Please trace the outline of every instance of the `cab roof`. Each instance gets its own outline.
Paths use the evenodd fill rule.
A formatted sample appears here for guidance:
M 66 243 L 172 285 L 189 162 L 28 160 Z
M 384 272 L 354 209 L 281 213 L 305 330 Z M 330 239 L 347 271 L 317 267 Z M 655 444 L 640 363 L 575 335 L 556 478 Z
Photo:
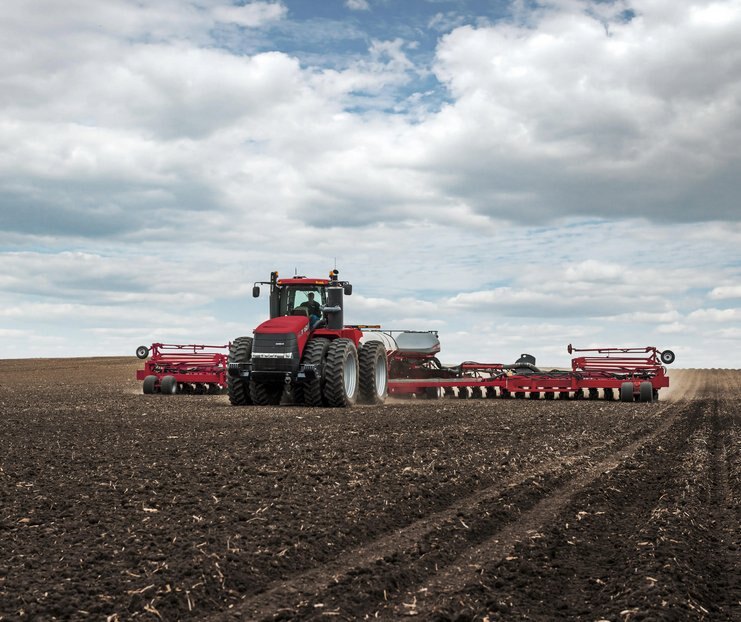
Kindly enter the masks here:
M 320 279 L 301 277 L 293 277 L 295 278 L 278 279 L 277 283 L 279 286 L 292 285 L 322 285 L 326 286 L 330 283 L 330 279 Z

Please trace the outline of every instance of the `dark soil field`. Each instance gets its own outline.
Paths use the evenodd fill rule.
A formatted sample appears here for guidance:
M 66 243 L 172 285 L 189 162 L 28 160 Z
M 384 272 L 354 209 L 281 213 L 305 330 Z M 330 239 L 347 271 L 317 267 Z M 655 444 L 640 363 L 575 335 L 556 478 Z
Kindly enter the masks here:
M 592 401 L 420 400 L 344 410 L 295 408 L 230 407 L 226 396 L 143 396 L 133 376 L 139 361 L 126 359 L 0 360 L 0 620 L 353 620 L 413 617 L 423 620 L 741 620 L 741 372 L 720 370 L 671 372 L 673 390 L 655 404 Z

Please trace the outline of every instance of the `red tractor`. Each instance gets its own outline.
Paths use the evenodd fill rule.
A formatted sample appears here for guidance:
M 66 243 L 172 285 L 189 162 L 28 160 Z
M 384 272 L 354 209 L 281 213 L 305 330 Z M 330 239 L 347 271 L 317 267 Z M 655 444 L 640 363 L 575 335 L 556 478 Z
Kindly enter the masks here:
M 229 349 L 227 383 L 230 402 L 235 405 L 278 405 L 286 389 L 290 389 L 295 405 L 345 407 L 356 403 L 379 404 L 386 400 L 388 389 L 388 363 L 386 349 L 381 341 L 370 341 L 361 344 L 363 333 L 359 326 L 345 326 L 343 316 L 344 296 L 352 294 L 352 284 L 338 280 L 338 271 L 334 269 L 326 280 L 297 276 L 279 280 L 277 272 L 271 272 L 270 281 L 255 283 L 252 296 L 259 297 L 261 284 L 270 286 L 270 319 L 260 324 L 254 331 L 254 337 L 243 336 L 234 340 Z

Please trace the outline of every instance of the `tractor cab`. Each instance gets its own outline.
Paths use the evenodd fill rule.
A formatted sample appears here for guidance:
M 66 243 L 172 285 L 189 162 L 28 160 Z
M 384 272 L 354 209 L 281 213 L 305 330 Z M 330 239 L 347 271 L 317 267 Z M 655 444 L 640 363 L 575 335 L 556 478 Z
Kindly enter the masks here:
M 290 278 L 279 279 L 278 272 L 272 272 L 268 282 L 255 283 L 253 290 L 253 297 L 260 297 L 260 284 L 270 285 L 270 319 L 288 316 L 310 317 L 312 308 L 320 311 L 321 317 L 320 324 L 329 325 L 335 328 L 342 328 L 343 295 L 349 295 L 353 292 L 351 283 L 338 280 L 338 270 L 333 270 L 327 279 L 319 279 L 296 275 Z

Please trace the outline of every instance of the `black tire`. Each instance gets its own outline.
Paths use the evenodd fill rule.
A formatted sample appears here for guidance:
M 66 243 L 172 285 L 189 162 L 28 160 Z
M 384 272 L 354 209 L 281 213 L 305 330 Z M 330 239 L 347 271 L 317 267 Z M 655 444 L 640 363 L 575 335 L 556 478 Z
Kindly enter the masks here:
M 242 378 L 234 378 L 227 374 L 227 391 L 231 405 L 248 405 L 252 404 L 252 400 L 249 389 L 249 383 Z M 251 359 L 253 338 L 244 336 L 237 338 L 230 344 L 228 358 L 228 363 L 248 363 Z
M 486 398 L 493 399 L 497 397 L 496 389 L 497 388 L 493 386 L 490 386 L 486 387 Z
M 163 395 L 175 395 L 178 391 L 178 385 L 177 381 L 174 376 L 168 375 L 162 378 L 160 382 L 160 390 Z
M 156 375 L 149 375 L 145 377 L 143 382 L 142 389 L 144 394 L 154 394 L 156 391 L 156 387 L 158 379 Z
M 500 398 L 503 399 L 510 399 L 511 397 L 511 393 L 508 389 L 504 388 L 503 387 L 500 391 Z
M 608 388 L 604 389 L 604 399 L 608 401 L 613 401 L 614 399 L 614 392 L 612 388 Z
M 481 387 L 472 387 L 471 391 L 471 395 L 472 399 L 481 399 L 483 398 L 483 394 L 482 389 Z
M 544 395 L 545 399 L 551 401 L 549 400 L 554 400 L 555 394 L 555 393 L 551 391 L 552 392 L 545 392 Z
M 304 405 L 314 407 L 318 407 L 326 405 L 324 401 L 323 393 L 324 383 L 324 373 L 326 361 L 326 356 L 331 342 L 328 338 L 316 337 L 309 340 L 304 349 L 301 363 L 317 365 L 317 377 L 302 384 L 296 384 L 294 387 L 294 403 L 297 405 Z
M 526 395 L 525 392 L 519 391 L 520 392 L 515 392 L 515 398 L 518 399 L 525 399 Z
M 675 359 L 675 354 L 670 350 L 666 350 L 661 353 L 660 358 L 662 363 L 666 365 L 673 363 Z
M 588 398 L 591 400 L 597 400 L 599 397 L 599 390 L 595 388 L 589 388 L 588 391 Z
M 468 387 L 459 387 L 458 390 L 458 398 L 461 399 L 468 399 L 470 396 L 470 391 Z
M 371 341 L 362 345 L 358 355 L 359 365 L 359 401 L 364 404 L 377 405 L 385 403 L 388 392 L 388 364 L 386 350 L 383 344 L 378 341 Z M 425 395 L 430 396 L 426 390 Z
M 658 389 L 654 389 L 653 392 L 653 401 L 659 401 L 659 391 Z
M 351 339 L 339 338 L 331 342 L 327 352 L 324 377 L 324 387 L 323 394 L 328 406 L 333 407 L 349 407 L 354 405 L 358 399 L 359 377 L 359 366 L 357 349 Z
M 576 400 L 583 400 L 584 398 L 584 393 L 583 389 L 579 389 L 574 392 L 573 399 Z
M 563 391 L 559 392 L 559 399 L 562 400 L 568 400 L 570 399 L 570 395 L 568 391 Z
M 539 400 L 540 398 L 540 393 L 538 392 L 532 392 L 532 390 L 529 394 L 529 398 L 532 400 Z
M 136 354 L 137 358 L 142 359 L 142 360 L 147 358 L 149 354 L 149 348 L 145 346 L 141 345 L 143 346 L 139 346 L 136 350 Z
M 454 387 L 447 386 L 443 388 L 443 397 L 446 398 L 454 398 L 455 396 L 455 392 L 453 388 Z
M 632 382 L 622 382 L 620 389 L 620 402 L 634 402 L 634 391 Z
M 640 402 L 649 403 L 653 401 L 653 387 L 651 382 L 645 381 L 640 383 L 639 388 L 639 396 Z
M 251 400 L 254 405 L 263 406 L 279 405 L 282 397 L 284 386 L 282 383 L 265 383 L 252 380 L 249 384 L 249 389 Z

